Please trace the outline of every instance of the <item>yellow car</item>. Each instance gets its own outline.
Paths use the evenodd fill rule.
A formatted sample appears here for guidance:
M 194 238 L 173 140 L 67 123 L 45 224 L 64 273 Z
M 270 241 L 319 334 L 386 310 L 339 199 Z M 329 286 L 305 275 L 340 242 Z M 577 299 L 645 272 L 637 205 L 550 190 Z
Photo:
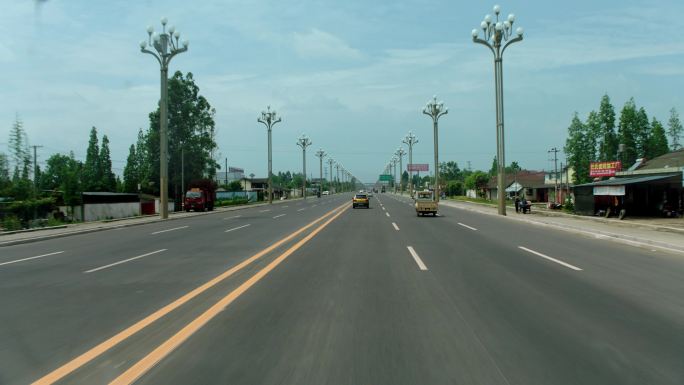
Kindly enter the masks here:
M 365 194 L 355 194 L 355 195 L 352 200 L 352 205 L 354 209 L 358 207 L 362 207 L 369 208 L 369 199 L 368 195 L 364 193 Z

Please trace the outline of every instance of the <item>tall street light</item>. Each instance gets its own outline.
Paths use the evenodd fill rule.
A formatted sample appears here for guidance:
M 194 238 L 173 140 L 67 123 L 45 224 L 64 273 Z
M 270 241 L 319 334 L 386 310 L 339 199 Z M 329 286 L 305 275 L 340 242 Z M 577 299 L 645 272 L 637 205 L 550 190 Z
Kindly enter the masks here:
M 326 155 L 326 153 L 321 149 L 319 149 L 315 154 L 315 156 L 319 158 L 320 173 L 319 180 L 319 194 L 322 193 L 323 181 L 323 159 Z
M 341 187 L 340 184 L 340 175 L 339 171 L 341 166 L 339 163 L 336 163 L 335 168 L 336 166 L 336 193 L 339 187 Z
M 272 127 L 277 123 L 281 121 L 281 117 L 277 117 L 276 110 L 271 111 L 269 106 L 267 106 L 267 111 L 262 111 L 261 116 L 257 120 L 258 122 L 263 124 L 267 127 L 268 145 L 268 198 L 269 204 L 272 204 L 273 193 L 272 178 Z
M 154 56 L 160 65 L 161 73 L 160 123 L 160 215 L 161 219 L 168 219 L 168 135 L 167 131 L 168 123 L 168 69 L 171 59 L 178 54 L 187 51 L 189 43 L 186 39 L 179 43 L 180 33 L 176 31 L 174 26 L 169 26 L 168 32 L 166 26 L 169 21 L 165 17 L 161 19 L 162 29 L 161 33 L 156 33 L 151 25 L 147 29 L 148 39 L 140 42 L 141 52 Z
M 423 110 L 423 114 L 430 116 L 433 121 L 434 143 L 434 171 L 435 175 L 434 192 L 435 192 L 434 197 L 435 202 L 439 201 L 440 194 L 439 173 L 438 148 L 438 121 L 440 117 L 448 113 L 448 108 L 445 108 L 443 102 L 438 102 L 435 95 L 432 100 L 427 102 L 427 103 Z
M 408 145 L 409 150 L 408 154 L 409 158 L 409 165 L 413 165 L 412 158 L 412 146 L 418 143 L 416 136 L 410 131 L 407 135 L 402 141 L 404 143 Z M 409 192 L 412 197 L 413 195 L 413 171 L 409 171 Z
M 518 36 L 513 37 L 513 24 L 515 19 L 515 15 L 509 14 L 507 19 L 503 22 L 499 20 L 500 8 L 497 4 L 493 9 L 496 20 L 493 20 L 491 15 L 486 15 L 480 26 L 483 32 L 483 38 L 479 38 L 479 29 L 472 29 L 473 42 L 484 45 L 490 49 L 494 56 L 495 68 L 496 124 L 497 122 L 496 137 L 497 142 L 498 194 L 498 213 L 506 216 L 505 197 L 504 191 L 505 187 L 505 157 L 504 124 L 503 83 L 502 60 L 503 54 L 508 46 L 512 44 L 523 40 L 523 30 L 520 26 L 514 33 Z
M 395 153 L 399 160 L 399 176 L 400 188 L 400 192 L 403 196 L 403 156 L 407 154 L 403 148 L 398 148 L 396 152 Z
M 297 144 L 302 149 L 303 153 L 303 187 L 302 185 L 303 198 L 306 199 L 306 148 L 312 144 L 311 140 L 303 133 L 302 136 L 298 139 Z

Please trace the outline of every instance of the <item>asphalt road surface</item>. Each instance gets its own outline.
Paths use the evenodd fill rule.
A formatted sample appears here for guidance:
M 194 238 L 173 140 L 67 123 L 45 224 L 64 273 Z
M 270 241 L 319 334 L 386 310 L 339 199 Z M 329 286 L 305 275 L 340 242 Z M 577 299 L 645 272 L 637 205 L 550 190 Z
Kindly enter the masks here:
M 408 198 L 376 193 L 369 209 L 351 209 L 351 194 L 336 195 L 105 231 L 0 248 L 0 384 L 54 383 L 77 384 L 502 384 L 684 384 L 684 256 L 627 245 L 443 206 L 438 217 L 417 217 Z

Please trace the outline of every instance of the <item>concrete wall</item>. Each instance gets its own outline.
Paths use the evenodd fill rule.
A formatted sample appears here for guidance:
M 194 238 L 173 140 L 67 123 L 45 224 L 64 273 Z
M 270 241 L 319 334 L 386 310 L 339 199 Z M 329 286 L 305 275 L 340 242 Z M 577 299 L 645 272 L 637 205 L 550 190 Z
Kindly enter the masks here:
M 87 204 L 83 206 L 74 206 L 73 211 L 73 218 L 78 221 L 95 221 L 107 219 L 130 217 L 140 215 L 140 202 L 131 202 L 129 203 L 117 203 L 95 204 Z M 66 216 L 71 209 L 61 205 L 59 208 Z

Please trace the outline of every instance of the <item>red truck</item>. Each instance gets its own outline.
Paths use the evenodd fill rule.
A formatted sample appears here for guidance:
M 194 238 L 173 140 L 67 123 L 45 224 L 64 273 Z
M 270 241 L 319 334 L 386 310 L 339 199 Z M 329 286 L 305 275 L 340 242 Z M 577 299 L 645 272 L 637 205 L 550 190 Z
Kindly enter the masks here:
M 216 190 L 217 186 L 214 181 L 207 179 L 201 179 L 190 182 L 188 191 L 185 193 L 184 206 L 185 211 L 189 212 L 191 209 L 197 211 L 206 211 L 204 210 L 212 211 L 214 208 L 214 204 L 216 200 Z

